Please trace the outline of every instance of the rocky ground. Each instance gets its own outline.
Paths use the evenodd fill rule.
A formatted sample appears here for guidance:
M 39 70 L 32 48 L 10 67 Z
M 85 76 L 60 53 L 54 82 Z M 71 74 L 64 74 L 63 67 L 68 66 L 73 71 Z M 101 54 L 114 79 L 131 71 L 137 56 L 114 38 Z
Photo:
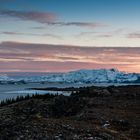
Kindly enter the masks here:
M 139 140 L 140 138 L 140 86 L 126 86 L 124 87 L 110 87 L 106 88 L 96 87 L 85 88 L 76 93 L 74 93 L 68 97 L 61 95 L 54 97 L 49 98 L 42 95 L 40 98 L 32 98 L 11 104 L 0 107 L 0 140 Z

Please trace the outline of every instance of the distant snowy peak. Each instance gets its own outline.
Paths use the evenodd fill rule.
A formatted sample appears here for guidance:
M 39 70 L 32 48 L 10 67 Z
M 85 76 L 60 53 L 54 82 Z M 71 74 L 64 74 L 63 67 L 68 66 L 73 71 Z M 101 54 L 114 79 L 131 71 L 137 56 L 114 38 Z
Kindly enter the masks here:
M 48 74 L 44 76 L 35 76 L 25 77 L 15 78 L 11 78 L 6 75 L 0 75 L 0 83 L 20 83 L 40 82 L 49 82 L 56 83 L 54 82 L 69 83 L 140 83 L 140 74 L 130 73 L 121 72 L 116 69 L 97 69 L 91 70 L 83 69 L 81 70 L 73 71 L 65 73 L 49 74 Z
M 0 74 L 0 81 L 6 81 L 10 79 L 6 74 Z
M 76 83 L 113 83 L 117 82 L 115 83 L 133 82 L 137 80 L 138 78 L 138 74 L 127 73 L 121 72 L 115 69 L 99 69 L 95 70 L 84 70 L 72 71 L 67 73 L 51 75 L 45 77 L 46 81 L 51 82 L 59 82 Z

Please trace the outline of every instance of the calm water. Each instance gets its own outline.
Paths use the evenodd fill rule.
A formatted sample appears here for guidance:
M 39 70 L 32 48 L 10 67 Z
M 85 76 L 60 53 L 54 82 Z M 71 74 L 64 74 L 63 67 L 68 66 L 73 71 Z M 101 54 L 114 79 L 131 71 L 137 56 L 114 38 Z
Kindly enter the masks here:
M 77 87 L 90 86 L 94 85 L 95 86 L 109 86 L 113 84 L 71 84 L 67 83 L 68 84 L 56 83 L 41 84 L 39 83 L 30 83 L 28 84 L 24 84 L 16 85 L 8 84 L 0 85 L 0 101 L 3 100 L 7 99 L 8 98 L 16 98 L 18 96 L 23 95 L 21 96 L 26 96 L 27 94 L 31 94 L 30 95 L 38 93 L 39 94 L 44 94 L 49 93 L 54 94 L 58 93 L 59 94 L 70 95 L 70 93 L 68 92 L 64 92 L 58 91 L 60 92 L 55 91 L 51 91 L 35 90 L 29 90 L 29 88 L 39 88 L 56 87 L 60 88 L 71 87 Z M 114 84 L 114 85 L 118 86 L 120 84 Z M 129 85 L 127 84 L 122 84 L 125 85 Z M 140 85 L 139 83 L 138 85 Z

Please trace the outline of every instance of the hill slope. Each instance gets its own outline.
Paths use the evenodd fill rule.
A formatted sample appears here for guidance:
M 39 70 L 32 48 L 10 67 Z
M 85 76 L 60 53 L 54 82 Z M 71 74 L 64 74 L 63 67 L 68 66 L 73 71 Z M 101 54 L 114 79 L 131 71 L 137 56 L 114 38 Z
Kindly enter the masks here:
M 74 140 L 133 140 L 140 139 L 139 131 L 140 127 L 139 123 L 140 121 L 140 108 L 139 104 L 140 98 L 140 86 L 126 86 L 124 87 L 107 87 L 109 88 L 95 87 L 83 88 L 77 93 L 73 93 L 71 96 L 67 97 L 61 95 L 59 96 L 48 98 L 44 95 L 39 96 L 36 98 L 32 98 L 18 102 L 13 104 L 0 107 L 0 139 L 15 139 L 26 140 L 26 139 L 35 140 L 33 139 L 40 140 L 38 139 L 44 140 L 48 139 L 61 140 L 67 139 Z

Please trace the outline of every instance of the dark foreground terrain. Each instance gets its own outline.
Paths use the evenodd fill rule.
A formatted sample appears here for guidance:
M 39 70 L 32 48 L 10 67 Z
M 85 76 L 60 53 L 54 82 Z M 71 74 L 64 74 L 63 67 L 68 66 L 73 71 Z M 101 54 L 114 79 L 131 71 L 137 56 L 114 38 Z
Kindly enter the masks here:
M 17 101 L 14 101 L 1 104 L 0 111 L 0 140 L 121 140 L 140 140 L 140 86 L 126 86 L 124 87 L 110 87 L 106 88 L 96 87 L 84 88 L 80 89 L 75 93 L 68 97 L 61 95 L 57 96 L 37 95 L 33 97 L 29 97 L 25 99 L 21 99 Z

